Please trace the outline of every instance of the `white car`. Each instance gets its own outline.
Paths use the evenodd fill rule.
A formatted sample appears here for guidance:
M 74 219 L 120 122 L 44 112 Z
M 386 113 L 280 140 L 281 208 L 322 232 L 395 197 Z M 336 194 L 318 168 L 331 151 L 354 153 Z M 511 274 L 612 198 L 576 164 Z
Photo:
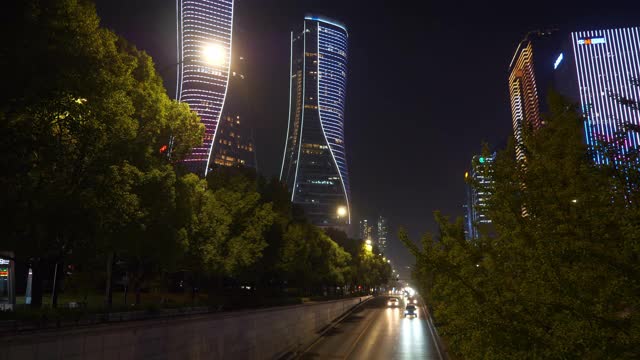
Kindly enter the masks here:
M 395 307 L 399 306 L 399 302 L 398 298 L 393 297 L 388 300 L 387 305 L 390 307 Z

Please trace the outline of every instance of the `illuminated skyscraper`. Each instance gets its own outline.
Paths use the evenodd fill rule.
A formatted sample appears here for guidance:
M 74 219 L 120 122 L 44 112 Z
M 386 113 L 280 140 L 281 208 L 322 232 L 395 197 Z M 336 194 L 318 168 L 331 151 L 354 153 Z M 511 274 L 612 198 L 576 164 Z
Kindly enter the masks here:
M 291 33 L 290 96 L 289 120 L 280 179 L 286 182 L 292 195 L 292 202 L 303 209 L 307 218 L 314 224 L 320 226 L 347 226 L 350 222 L 350 192 L 344 138 L 344 118 L 347 72 L 347 42 L 348 34 L 345 26 L 335 21 L 315 16 L 306 16 L 301 30 Z
M 363 240 L 372 239 L 373 231 L 372 225 L 370 223 L 367 219 L 364 219 L 359 222 L 359 238 Z
M 470 173 L 465 174 L 465 180 L 471 180 L 467 190 L 467 202 L 465 220 L 465 232 L 467 239 L 474 239 L 478 238 L 480 234 L 479 229 L 488 229 L 492 222 L 487 213 L 487 208 L 489 199 L 493 192 L 494 187 L 493 166 L 496 154 L 495 153 L 490 156 L 475 155 L 472 159 Z
M 191 153 L 183 162 L 186 168 L 195 173 L 206 176 L 209 166 L 209 161 L 226 95 L 230 71 L 233 19 L 233 0 L 177 0 L 178 77 L 176 99 L 189 104 L 191 108 L 200 116 L 205 128 L 204 140 L 202 146 L 193 148 Z
M 218 128 L 209 165 L 209 170 L 213 169 L 213 165 L 222 166 L 238 166 L 254 168 L 257 170 L 257 165 L 253 135 L 248 122 L 247 110 L 249 109 L 247 82 L 245 72 L 246 66 L 246 58 L 234 55 L 232 70 L 230 76 L 227 95 Z
M 508 80 L 512 114 L 512 118 L 516 149 L 516 156 L 518 161 L 525 161 L 524 138 L 527 133 L 539 129 L 543 124 L 540 114 L 542 110 L 541 105 L 545 104 L 546 98 L 546 88 L 550 83 L 552 72 L 547 66 L 546 60 L 550 49 L 556 43 L 551 38 L 551 32 L 533 31 L 528 33 L 518 46 L 510 64 Z
M 557 86 L 561 92 L 579 102 L 585 115 L 584 129 L 587 146 L 595 145 L 597 139 L 612 140 L 615 133 L 627 124 L 640 125 L 640 110 L 638 106 L 640 99 L 640 86 L 638 82 L 640 78 L 640 27 L 572 32 L 570 36 L 570 44 L 557 54 L 557 59 L 554 65 Z M 621 157 L 631 149 L 640 147 L 640 136 L 630 134 L 619 149 Z M 594 155 L 596 164 L 606 162 L 603 154 L 595 152 Z
M 387 246 L 387 234 L 388 236 L 387 220 L 385 217 L 381 216 L 378 217 L 377 226 L 377 244 L 379 248 L 382 252 L 386 252 Z

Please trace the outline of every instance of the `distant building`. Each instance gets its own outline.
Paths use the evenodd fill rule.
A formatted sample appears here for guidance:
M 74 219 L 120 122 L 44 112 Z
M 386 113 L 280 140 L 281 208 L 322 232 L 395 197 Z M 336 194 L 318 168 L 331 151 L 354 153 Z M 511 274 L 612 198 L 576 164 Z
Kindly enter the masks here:
M 347 46 L 348 34 L 345 26 L 333 20 L 315 16 L 306 16 L 300 30 L 291 33 L 291 45 L 289 119 L 280 179 L 286 183 L 292 196 L 291 201 L 303 210 L 307 219 L 316 226 L 346 228 L 350 223 L 351 212 L 349 180 L 347 166 L 344 133 L 347 68 Z
M 563 47 L 556 52 L 556 59 L 553 63 L 554 75 L 554 85 L 563 94 L 580 103 L 581 108 L 585 116 L 584 130 L 586 144 L 593 147 L 599 139 L 612 140 L 615 133 L 628 124 L 640 125 L 640 83 L 640 27 L 572 32 L 564 38 Z M 619 151 L 621 160 L 629 150 L 640 146 L 640 136 L 627 136 Z M 601 153 L 594 152 L 594 162 L 603 164 L 607 161 Z
M 495 153 L 490 156 L 475 155 L 472 159 L 471 166 L 471 171 L 465 174 L 466 179 L 470 184 L 467 185 L 467 199 L 465 220 L 465 233 L 468 239 L 477 239 L 480 234 L 480 229 L 490 229 L 492 222 L 487 213 L 488 201 L 493 193 L 494 185 L 494 180 L 493 176 L 494 168 L 493 166 L 496 154 Z
M 521 162 L 525 161 L 524 137 L 528 133 L 539 129 L 543 124 L 541 113 L 545 107 L 546 101 L 546 90 L 549 85 L 552 72 L 546 61 L 556 48 L 557 40 L 557 35 L 541 31 L 533 31 L 528 33 L 518 46 L 510 64 L 508 81 L 512 114 L 512 122 L 514 134 L 517 160 Z
M 388 230 L 387 219 L 384 217 L 380 215 L 378 218 L 377 225 L 377 243 L 378 247 L 382 252 L 386 252 L 387 248 L 387 242 Z
M 239 115 L 235 116 L 225 114 L 221 120 L 216 139 L 215 150 L 212 155 L 213 159 L 210 162 L 210 170 L 213 169 L 211 165 L 217 166 L 236 167 L 238 166 L 256 168 L 254 141 L 250 130 L 244 126 Z
M 519 161 L 525 161 L 524 137 L 528 131 L 534 131 L 544 125 L 540 114 L 546 111 L 546 90 L 554 88 L 563 95 L 580 104 L 580 108 L 585 117 L 584 132 L 585 143 L 589 146 L 595 145 L 599 139 L 612 140 L 615 133 L 628 124 L 640 125 L 640 57 L 640 27 L 627 28 L 566 32 L 531 32 L 520 42 L 511 62 L 509 72 L 509 88 L 513 121 L 514 136 L 516 141 L 516 155 Z M 640 136 L 630 136 L 620 147 L 620 159 L 631 149 L 640 146 Z M 602 154 L 594 151 L 594 162 L 603 163 L 607 161 Z
M 359 238 L 363 240 L 372 239 L 373 233 L 373 228 L 371 224 L 367 219 L 364 219 L 359 222 Z
M 238 166 L 249 167 L 257 169 L 255 146 L 252 129 L 248 123 L 248 116 L 246 115 L 249 108 L 248 93 L 245 71 L 246 67 L 246 58 L 239 56 L 233 59 L 227 95 L 217 133 L 210 163 L 210 171 L 215 166 Z
M 186 169 L 205 177 L 209 167 L 209 163 L 226 95 L 230 69 L 234 0 L 177 0 L 178 47 L 178 61 L 176 66 L 178 71 L 176 99 L 189 104 L 190 108 L 198 114 L 205 127 L 205 132 L 202 146 L 194 147 L 191 152 L 182 162 Z

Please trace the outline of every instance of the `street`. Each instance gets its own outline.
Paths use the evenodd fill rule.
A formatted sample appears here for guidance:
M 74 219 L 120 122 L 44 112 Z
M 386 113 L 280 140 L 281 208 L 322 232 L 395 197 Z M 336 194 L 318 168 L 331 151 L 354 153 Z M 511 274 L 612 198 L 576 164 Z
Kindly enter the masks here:
M 300 358 L 305 359 L 440 359 L 422 307 L 420 305 L 417 318 L 404 318 L 403 313 L 405 304 L 402 299 L 399 306 L 393 309 L 387 306 L 388 297 L 382 296 L 374 299 L 363 305 L 323 336 L 306 351 Z

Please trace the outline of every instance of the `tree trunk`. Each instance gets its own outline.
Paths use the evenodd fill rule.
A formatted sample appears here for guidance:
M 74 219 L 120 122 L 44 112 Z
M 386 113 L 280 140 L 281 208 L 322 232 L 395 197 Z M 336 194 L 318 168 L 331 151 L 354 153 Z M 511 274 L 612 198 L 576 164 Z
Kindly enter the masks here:
M 111 309 L 113 301 L 112 280 L 113 267 L 115 258 L 114 252 L 109 252 L 107 259 L 106 279 L 105 290 L 105 306 L 107 309 Z

